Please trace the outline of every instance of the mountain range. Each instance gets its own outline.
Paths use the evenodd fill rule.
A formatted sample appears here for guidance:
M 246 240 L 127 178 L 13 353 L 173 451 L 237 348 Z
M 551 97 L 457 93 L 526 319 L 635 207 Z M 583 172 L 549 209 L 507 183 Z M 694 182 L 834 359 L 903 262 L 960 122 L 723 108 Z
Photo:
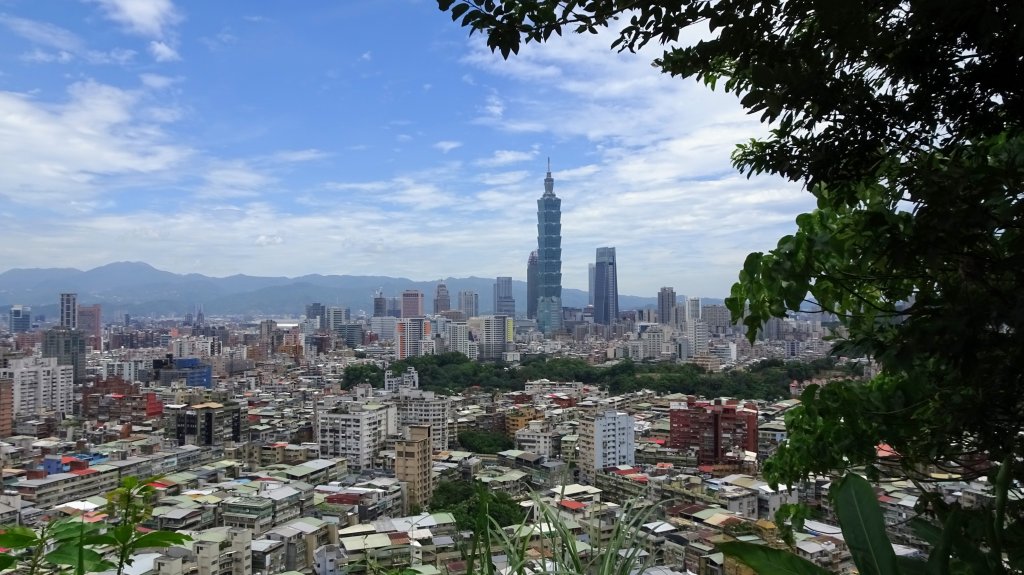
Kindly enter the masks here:
M 220 278 L 193 273 L 177 274 L 157 269 L 143 262 L 116 262 L 85 271 L 71 268 L 19 268 L 0 273 L 0 307 L 17 304 L 32 306 L 33 315 L 56 315 L 60 292 L 77 292 L 80 305 L 102 304 L 104 319 L 110 321 L 126 313 L 135 316 L 180 316 L 201 307 L 206 315 L 296 315 L 304 313 L 306 304 L 317 302 L 330 306 L 350 307 L 354 315 L 361 310 L 372 310 L 372 296 L 378 288 L 387 296 L 399 296 L 403 290 L 417 289 L 423 292 L 425 310 L 431 313 L 436 284 L 443 280 L 423 281 L 383 276 L 324 275 L 314 274 L 291 278 L 236 275 Z M 479 294 L 480 313 L 488 313 L 493 307 L 493 278 L 444 278 L 450 293 L 453 307 L 457 307 L 457 292 L 471 290 Z M 620 308 L 625 310 L 656 306 L 657 298 L 620 295 Z M 583 290 L 563 288 L 563 304 L 572 308 L 587 305 L 588 294 Z M 525 311 L 526 282 L 513 280 L 513 291 L 518 311 Z

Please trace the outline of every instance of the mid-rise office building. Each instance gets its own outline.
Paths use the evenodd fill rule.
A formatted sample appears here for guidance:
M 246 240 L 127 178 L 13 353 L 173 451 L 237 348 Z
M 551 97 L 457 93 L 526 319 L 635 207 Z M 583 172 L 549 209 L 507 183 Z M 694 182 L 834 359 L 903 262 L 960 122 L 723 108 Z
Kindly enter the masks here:
M 503 315 L 515 318 L 515 301 L 512 291 L 512 277 L 502 276 L 497 278 L 494 287 L 494 315 Z
M 85 381 L 85 370 L 87 357 L 86 344 L 86 339 L 83 332 L 73 328 L 57 327 L 46 331 L 43 338 L 42 355 L 46 358 L 55 358 L 58 364 L 72 366 L 74 379 L 77 384 Z
M 306 313 L 305 313 L 307 320 L 315 321 L 315 327 L 318 329 L 327 329 L 327 310 L 326 306 L 317 302 L 306 305 Z
M 465 318 L 479 317 L 479 297 L 477 293 L 472 291 L 460 291 L 458 294 L 458 303 L 459 311 L 463 313 Z
M 31 327 L 31 308 L 23 305 L 11 305 L 9 312 L 9 319 L 8 328 L 11 333 L 21 333 L 28 332 Z
M 402 292 L 401 301 L 401 318 L 412 318 L 424 316 L 424 297 L 422 292 L 418 290 L 406 290 Z
M 352 320 L 350 310 L 346 307 L 332 306 L 325 309 L 325 324 L 321 324 L 320 328 L 324 328 L 331 333 L 338 333 L 339 327 L 348 323 Z
M 478 342 L 478 351 L 480 359 L 500 359 L 505 351 L 510 351 L 510 347 L 514 339 L 514 318 L 504 315 L 494 315 L 481 318 L 480 331 Z
M 444 282 L 441 282 L 436 285 L 435 295 L 433 303 L 433 314 L 439 314 L 451 310 L 451 299 L 448 288 Z
M 388 315 L 387 303 L 387 299 L 381 290 L 377 290 L 374 294 L 373 299 L 373 308 L 372 317 L 382 317 Z

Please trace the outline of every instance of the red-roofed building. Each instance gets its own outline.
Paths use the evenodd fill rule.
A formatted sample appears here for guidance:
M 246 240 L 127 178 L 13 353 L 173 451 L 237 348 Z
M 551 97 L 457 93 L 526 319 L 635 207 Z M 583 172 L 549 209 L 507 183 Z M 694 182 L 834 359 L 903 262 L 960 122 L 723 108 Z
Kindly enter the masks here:
M 572 511 L 576 511 L 584 509 L 587 505 L 584 503 L 569 499 L 562 499 L 557 503 L 562 507 Z
M 697 448 L 698 461 L 699 465 L 714 465 L 724 462 L 727 453 L 735 447 L 748 451 L 757 452 L 758 430 L 758 411 L 756 405 L 752 403 L 741 404 L 737 399 L 719 398 L 712 400 L 697 400 L 677 403 L 673 403 L 670 408 L 670 434 L 668 446 L 677 449 Z

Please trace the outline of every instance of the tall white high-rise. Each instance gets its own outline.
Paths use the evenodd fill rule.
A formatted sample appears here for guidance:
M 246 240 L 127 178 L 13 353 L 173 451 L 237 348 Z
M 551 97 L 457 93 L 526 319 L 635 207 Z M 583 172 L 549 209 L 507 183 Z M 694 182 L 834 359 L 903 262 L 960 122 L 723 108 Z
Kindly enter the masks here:
M 469 335 L 470 331 L 467 322 L 453 322 L 449 325 L 448 334 L 448 350 L 458 352 L 472 359 L 477 359 L 479 353 L 479 349 L 477 343 L 470 340 Z
M 635 419 L 627 413 L 611 410 L 585 412 L 580 419 L 579 432 L 579 460 L 578 464 L 582 479 L 592 482 L 598 473 L 606 468 L 621 465 L 634 465 L 636 448 L 635 437 Z
M 687 312 L 686 321 L 689 323 L 701 319 L 701 302 L 700 298 L 687 298 L 686 302 L 687 308 Z

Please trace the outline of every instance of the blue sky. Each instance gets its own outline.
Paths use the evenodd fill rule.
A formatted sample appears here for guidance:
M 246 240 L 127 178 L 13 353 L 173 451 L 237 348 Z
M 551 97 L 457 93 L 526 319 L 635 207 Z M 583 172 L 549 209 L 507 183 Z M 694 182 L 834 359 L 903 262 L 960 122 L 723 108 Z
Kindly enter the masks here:
M 660 286 L 674 286 L 678 294 L 725 296 L 748 252 L 769 249 L 813 203 L 796 185 L 769 177 L 744 178 L 730 167 L 729 154 L 735 144 L 765 132 L 755 119 L 743 114 L 734 96 L 712 92 L 694 81 L 665 78 L 649 65 L 657 51 L 620 55 L 609 50 L 612 34 L 562 37 L 504 61 L 439 11 L 434 0 L 345 0 L 341 2 L 114 0 L 0 0 L 0 267 L 93 267 L 114 261 L 144 261 L 173 272 L 298 276 L 309 273 L 401 276 L 421 280 L 472 275 L 525 277 L 527 254 L 536 247 L 536 199 L 541 195 L 547 156 L 551 158 L 556 193 L 563 199 L 563 285 L 586 289 L 587 267 L 599 245 L 617 247 L 620 293 L 654 295 Z

